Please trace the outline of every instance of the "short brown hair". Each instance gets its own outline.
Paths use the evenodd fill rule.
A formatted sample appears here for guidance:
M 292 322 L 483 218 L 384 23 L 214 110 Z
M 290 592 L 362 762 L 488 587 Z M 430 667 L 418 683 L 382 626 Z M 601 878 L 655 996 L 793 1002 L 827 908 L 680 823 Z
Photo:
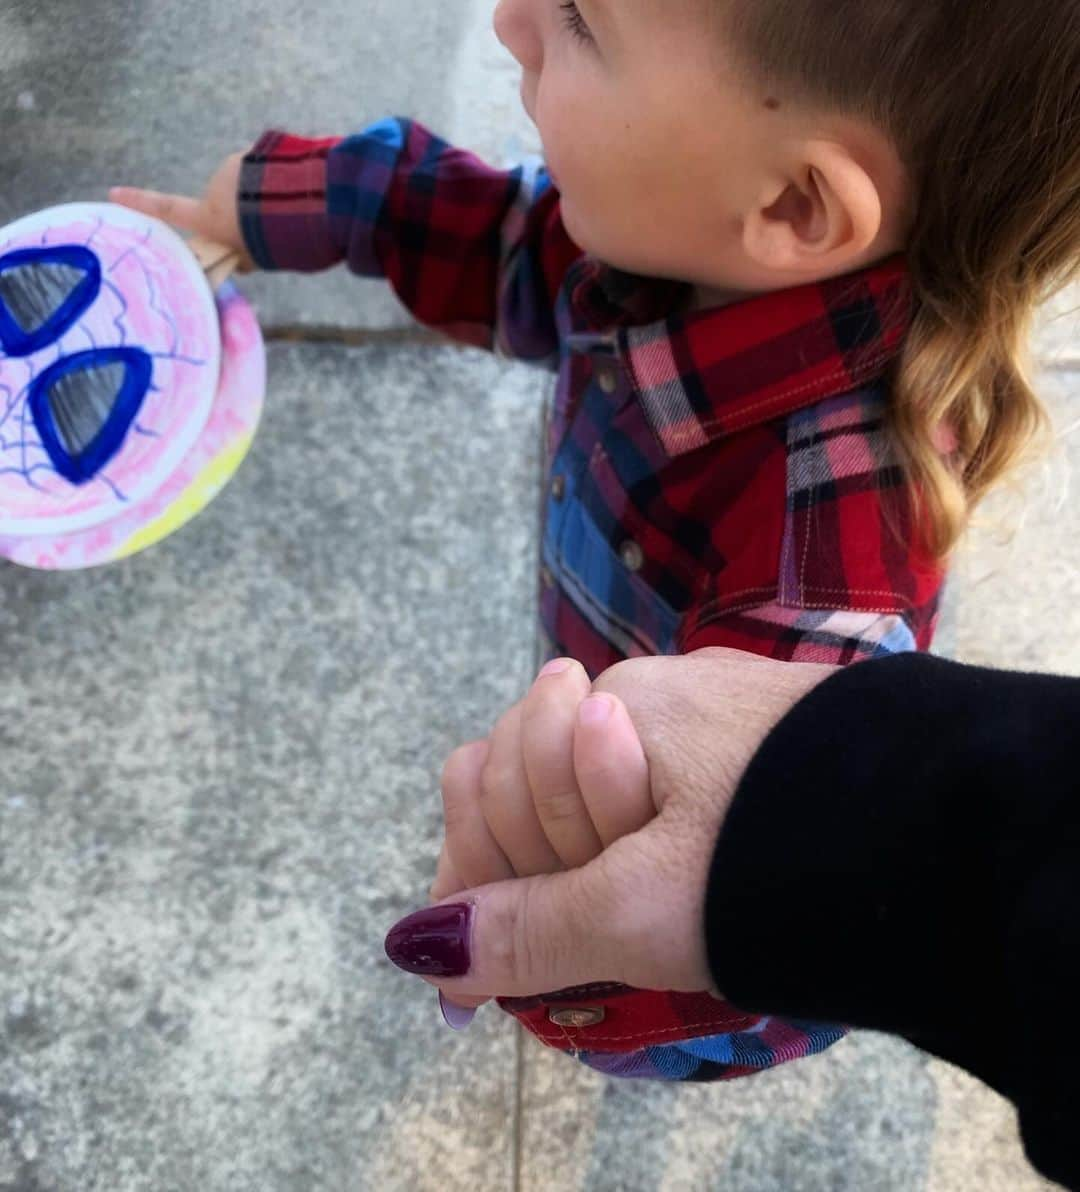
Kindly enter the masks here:
M 726 37 L 755 78 L 792 96 L 871 121 L 892 139 L 909 173 L 914 193 L 913 224 L 907 248 L 917 299 L 915 324 L 896 376 L 891 416 L 896 438 L 921 502 L 928 546 L 942 556 L 956 543 L 975 504 L 1047 429 L 1046 412 L 1027 379 L 1025 361 L 1032 317 L 1040 304 L 1080 271 L 1080 0 L 720 0 Z M 956 434 L 958 453 L 946 461 L 933 444 L 942 425 Z

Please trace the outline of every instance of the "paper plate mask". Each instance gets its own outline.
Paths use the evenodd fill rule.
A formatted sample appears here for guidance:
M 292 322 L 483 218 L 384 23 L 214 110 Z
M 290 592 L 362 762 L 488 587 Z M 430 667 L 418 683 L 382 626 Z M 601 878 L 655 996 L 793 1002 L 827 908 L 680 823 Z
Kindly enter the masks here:
M 195 516 L 224 486 L 246 455 L 258 424 L 265 388 L 265 353 L 253 310 L 228 281 L 214 294 L 198 262 L 180 237 L 164 224 L 111 204 L 74 204 L 37 213 L 0 230 L 0 556 L 37 568 L 61 569 L 93 566 L 128 556 L 160 540 Z

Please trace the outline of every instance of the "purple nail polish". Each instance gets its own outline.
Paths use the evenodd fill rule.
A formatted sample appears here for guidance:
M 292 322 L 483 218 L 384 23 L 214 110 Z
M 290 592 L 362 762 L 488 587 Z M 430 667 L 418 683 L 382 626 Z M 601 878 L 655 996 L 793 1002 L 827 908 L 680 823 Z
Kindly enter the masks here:
M 476 1014 L 476 1009 L 460 1006 L 446 998 L 442 991 L 439 991 L 439 1004 L 443 1019 L 450 1028 L 456 1031 L 463 1031 L 471 1024 Z
M 404 971 L 423 976 L 462 977 L 469 971 L 471 961 L 468 938 L 472 907 L 466 904 L 453 904 L 433 907 L 416 912 L 397 923 L 386 936 L 385 947 L 389 959 Z

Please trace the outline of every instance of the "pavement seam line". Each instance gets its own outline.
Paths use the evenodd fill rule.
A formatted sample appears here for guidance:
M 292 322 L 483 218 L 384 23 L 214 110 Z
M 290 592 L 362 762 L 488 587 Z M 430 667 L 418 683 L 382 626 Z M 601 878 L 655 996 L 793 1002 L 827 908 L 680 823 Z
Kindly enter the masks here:
M 512 1124 L 512 1161 L 511 1176 L 512 1192 L 521 1192 L 523 1172 L 523 1092 L 525 1060 L 524 1053 L 524 1032 L 519 1029 L 514 1029 L 515 1057 L 514 1100 Z
M 326 325 L 304 325 L 282 324 L 263 327 L 263 338 L 268 343 L 303 343 L 345 346 L 365 346 L 377 344 L 387 344 L 411 346 L 443 345 L 451 342 L 446 337 L 422 327 L 372 328 L 343 328 Z

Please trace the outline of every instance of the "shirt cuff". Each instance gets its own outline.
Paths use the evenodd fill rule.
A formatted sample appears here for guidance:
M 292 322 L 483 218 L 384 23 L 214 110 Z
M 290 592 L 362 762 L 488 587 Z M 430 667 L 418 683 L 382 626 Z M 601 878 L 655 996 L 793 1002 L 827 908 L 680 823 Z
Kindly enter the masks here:
M 328 211 L 327 194 L 328 164 L 331 152 L 341 141 L 336 138 L 311 139 L 297 137 L 275 130 L 266 131 L 243 160 L 237 198 L 239 220 L 247 251 L 260 269 L 312 272 L 328 268 L 343 259 L 344 253 L 334 236 Z

